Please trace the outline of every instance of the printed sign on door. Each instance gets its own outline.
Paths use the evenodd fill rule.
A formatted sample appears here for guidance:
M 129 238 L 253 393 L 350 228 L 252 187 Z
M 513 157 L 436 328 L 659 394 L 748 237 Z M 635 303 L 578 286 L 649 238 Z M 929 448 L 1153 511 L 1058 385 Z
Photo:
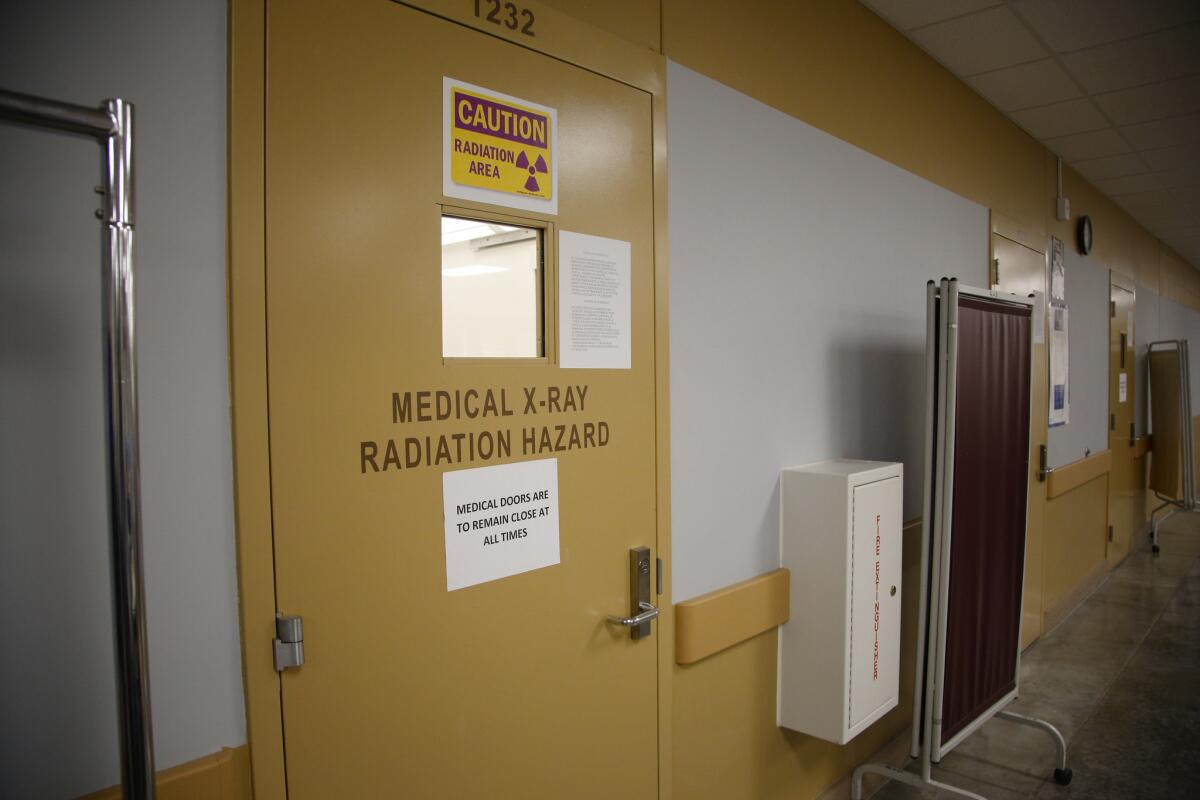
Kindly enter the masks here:
M 443 472 L 443 495 L 447 590 L 452 591 L 560 563 L 558 476 L 558 460 L 552 458 L 454 471 Z
M 443 77 L 443 191 L 444 195 L 552 214 L 557 213 L 556 112 L 553 108 Z

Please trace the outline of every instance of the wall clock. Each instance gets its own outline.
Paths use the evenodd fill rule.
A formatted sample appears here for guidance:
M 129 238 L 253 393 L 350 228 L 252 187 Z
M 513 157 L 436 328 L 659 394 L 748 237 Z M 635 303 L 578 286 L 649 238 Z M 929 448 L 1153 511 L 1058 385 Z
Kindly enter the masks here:
M 1077 238 L 1078 248 L 1081 253 L 1085 255 L 1089 254 L 1093 245 L 1093 225 L 1090 216 L 1084 215 L 1079 218 L 1077 226 Z

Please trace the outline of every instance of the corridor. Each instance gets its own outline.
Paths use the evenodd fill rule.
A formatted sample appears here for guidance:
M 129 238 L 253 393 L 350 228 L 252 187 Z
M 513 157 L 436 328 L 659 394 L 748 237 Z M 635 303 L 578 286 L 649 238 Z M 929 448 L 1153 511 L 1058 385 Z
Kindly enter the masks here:
M 999 719 L 990 720 L 934 770 L 935 779 L 979 793 L 990 800 L 1076 798 L 1080 800 L 1162 800 L 1193 797 L 1200 782 L 1200 754 L 1195 744 L 1200 738 L 1200 514 L 1176 514 L 1164 524 L 1160 533 L 1162 552 L 1153 557 L 1147 539 L 1064 622 L 1029 648 L 1022 657 L 1021 697 L 1011 706 L 1014 711 L 1045 719 L 1055 724 L 1068 740 L 1068 766 L 1074 771 L 1071 785 L 1058 787 L 1052 780 L 1054 752 L 1052 741 L 1041 732 Z M 873 796 L 879 800 L 952 797 L 890 782 Z

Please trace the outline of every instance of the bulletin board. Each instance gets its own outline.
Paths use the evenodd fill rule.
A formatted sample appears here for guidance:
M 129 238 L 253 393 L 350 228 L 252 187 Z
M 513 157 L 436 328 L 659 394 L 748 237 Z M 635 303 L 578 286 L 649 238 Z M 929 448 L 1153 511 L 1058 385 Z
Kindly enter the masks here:
M 1083 459 L 1090 453 L 1099 453 L 1108 448 L 1109 271 L 1101 263 L 1078 254 L 1068 247 L 1066 255 L 1066 293 L 1069 324 L 1068 352 L 1069 368 L 1069 419 L 1066 424 L 1049 428 L 1047 441 L 1049 468 L 1055 468 Z

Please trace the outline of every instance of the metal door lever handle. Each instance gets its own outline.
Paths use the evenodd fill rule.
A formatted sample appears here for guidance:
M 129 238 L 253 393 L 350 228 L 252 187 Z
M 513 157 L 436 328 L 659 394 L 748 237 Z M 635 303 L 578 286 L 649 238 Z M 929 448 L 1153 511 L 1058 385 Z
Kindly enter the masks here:
M 656 618 L 660 614 L 660 609 L 647 602 L 639 602 L 640 613 L 632 617 L 621 617 L 613 615 L 608 615 L 608 622 L 626 627 L 634 627 L 648 622 Z

